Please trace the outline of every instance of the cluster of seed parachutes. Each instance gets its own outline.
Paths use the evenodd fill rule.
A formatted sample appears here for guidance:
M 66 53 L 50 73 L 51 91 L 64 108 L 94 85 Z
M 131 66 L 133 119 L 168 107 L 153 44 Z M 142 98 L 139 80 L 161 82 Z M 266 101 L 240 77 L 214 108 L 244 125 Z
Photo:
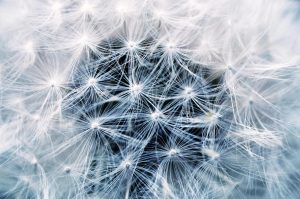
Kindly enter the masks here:
M 13 0 L 11 4 L 5 0 L 6 8 L 16 15 L 7 21 L 7 27 L 0 23 L 0 76 L 0 198 L 51 199 L 71 198 L 136 199 L 194 199 L 249 198 L 298 198 L 300 176 L 296 166 L 300 164 L 296 157 L 299 150 L 299 142 L 292 133 L 290 119 L 286 113 L 297 112 L 299 104 L 295 100 L 296 78 L 299 72 L 296 64 L 299 60 L 289 42 L 283 42 L 290 36 L 290 19 L 282 17 L 287 4 L 280 1 L 269 2 L 246 0 L 198 1 L 192 0 L 164 1 L 114 0 L 110 1 L 94 0 L 41 1 L 31 0 L 27 2 Z M 278 28 L 278 22 L 286 26 Z M 4 14 L 10 17 L 10 12 Z
M 188 175 L 204 161 L 208 156 L 217 157 L 218 153 L 209 148 L 212 143 L 218 142 L 218 136 L 224 134 L 225 129 L 220 128 L 217 124 L 222 119 L 221 114 L 229 114 L 224 110 L 222 105 L 225 101 L 226 91 L 222 88 L 221 79 L 211 78 L 208 69 L 193 63 L 183 57 L 179 60 L 171 60 L 172 69 L 161 58 L 164 49 L 158 49 L 150 54 L 147 50 L 149 43 L 139 44 L 146 50 L 138 55 L 143 59 L 132 61 L 131 53 L 120 53 L 123 46 L 127 48 L 126 44 L 117 45 L 112 42 L 105 47 L 114 46 L 107 49 L 107 57 L 101 57 L 97 60 L 84 66 L 80 65 L 72 77 L 73 83 L 70 91 L 64 102 L 67 116 L 75 120 L 75 124 L 82 128 L 83 132 L 88 132 L 93 140 L 91 144 L 95 145 L 95 155 L 101 154 L 113 158 L 113 163 L 120 158 L 119 166 L 123 166 L 126 177 L 122 180 L 127 181 L 123 191 L 130 188 L 130 192 L 140 193 L 139 189 L 147 189 L 145 180 L 159 180 L 155 178 L 165 178 L 164 174 L 159 172 L 168 172 L 170 176 L 168 180 L 176 184 L 184 183 L 183 179 L 175 179 L 185 176 L 182 174 Z M 97 164 L 108 164 L 104 162 L 92 160 L 93 167 L 97 168 Z M 96 182 L 91 185 L 89 192 L 94 192 L 98 183 Z M 93 178 L 97 179 L 100 174 L 94 173 Z M 187 70 L 180 66 L 185 65 L 191 69 Z M 179 168 L 171 168 L 175 165 L 179 164 Z M 104 179 L 104 184 L 111 183 Z

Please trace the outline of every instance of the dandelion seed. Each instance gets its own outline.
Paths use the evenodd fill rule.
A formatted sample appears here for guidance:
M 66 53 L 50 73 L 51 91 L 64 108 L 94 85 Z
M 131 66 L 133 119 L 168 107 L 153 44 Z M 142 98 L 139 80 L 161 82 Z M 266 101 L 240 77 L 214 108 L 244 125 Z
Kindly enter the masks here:
M 89 43 L 88 36 L 85 34 L 83 34 L 79 39 L 78 41 L 80 45 L 81 44 L 83 46 L 87 46 Z
M 166 46 L 165 44 L 166 52 L 171 53 L 175 52 L 176 48 L 176 47 L 175 43 L 171 42 L 167 43 Z
M 172 157 L 175 156 L 181 152 L 178 150 L 179 149 L 173 148 L 168 151 L 168 156 Z
M 121 166 L 121 167 L 125 169 L 129 169 L 131 167 L 132 163 L 130 159 L 128 158 L 126 158 L 122 161 Z
M 208 156 L 213 160 L 219 158 L 220 156 L 221 155 L 217 152 L 211 149 L 206 148 L 202 150 L 203 153 Z
M 67 166 L 65 166 L 63 170 L 64 170 L 64 172 L 68 174 L 71 173 L 71 168 Z
M 162 113 L 158 110 L 157 110 L 151 113 L 151 119 L 155 121 L 157 121 L 162 115 Z
M 96 86 L 97 82 L 97 79 L 96 79 L 92 77 L 93 78 L 90 78 L 88 79 L 87 84 L 89 87 L 93 87 Z
M 94 11 L 94 6 L 93 8 L 92 2 L 86 1 L 84 1 L 81 6 L 80 9 L 81 12 L 84 13 L 93 13 Z
M 221 116 L 219 114 L 212 112 L 210 112 L 206 114 L 203 119 L 204 119 L 204 122 L 209 123 L 215 123 L 219 120 L 217 119 Z
M 141 84 L 134 84 L 130 85 L 130 88 L 129 88 L 132 95 L 136 97 L 137 96 L 141 93 L 143 89 L 143 85 Z
M 186 86 L 188 87 L 185 87 L 182 93 L 183 97 L 189 99 L 193 98 L 195 95 L 195 94 L 192 87 Z
M 58 86 L 58 82 L 54 79 L 49 81 L 49 86 L 53 88 L 57 87 Z
M 99 123 L 96 119 L 92 121 L 90 125 L 91 129 L 97 129 L 101 126 L 100 125 Z
M 269 148 L 278 147 L 282 146 L 282 141 L 279 135 L 277 135 L 274 133 L 267 131 L 262 131 L 247 129 L 246 129 L 239 132 L 233 132 L 232 135 L 233 136 L 244 140 L 248 142 L 252 142 L 257 144 L 263 147 Z
M 32 41 L 29 41 L 25 43 L 24 48 L 25 52 L 30 53 L 34 53 L 34 45 Z
M 132 3 L 129 2 L 131 1 L 119 1 L 116 5 L 115 9 L 117 13 L 121 14 L 122 15 L 129 15 L 134 12 L 134 8 L 132 4 Z
M 51 6 L 51 10 L 55 13 L 59 13 L 61 10 L 63 6 L 60 2 L 56 1 L 54 1 Z
M 129 50 L 133 50 L 137 48 L 138 44 L 136 42 L 132 41 L 128 41 L 127 44 L 127 46 Z

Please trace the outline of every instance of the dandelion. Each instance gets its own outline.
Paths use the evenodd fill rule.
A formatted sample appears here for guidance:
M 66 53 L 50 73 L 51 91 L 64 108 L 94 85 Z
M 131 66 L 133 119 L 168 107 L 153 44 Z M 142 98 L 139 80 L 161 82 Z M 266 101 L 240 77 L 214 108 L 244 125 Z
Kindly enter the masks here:
M 290 0 L 259 1 L 243 0 L 200 1 L 194 0 L 156 0 L 152 1 L 126 0 L 71 0 L 63 1 L 55 0 L 37 1 L 5 0 L 0 2 L 0 192 L 0 198 L 28 198 L 61 199 L 65 198 L 160 199 L 281 198 L 299 198 L 300 175 L 298 169 L 300 165 L 298 154 L 300 149 L 298 116 L 299 112 L 299 51 L 298 2 Z

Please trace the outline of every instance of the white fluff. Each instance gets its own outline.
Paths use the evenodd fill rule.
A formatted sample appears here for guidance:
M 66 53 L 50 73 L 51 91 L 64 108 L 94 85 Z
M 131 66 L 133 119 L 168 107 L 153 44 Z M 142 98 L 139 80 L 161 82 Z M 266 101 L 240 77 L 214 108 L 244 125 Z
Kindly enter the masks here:
M 298 2 L 283 0 L 264 1 L 242 0 L 156 0 L 152 1 L 144 0 L 44 0 L 0 0 L 0 198 L 39 198 L 43 199 L 88 198 L 134 199 L 141 198 L 173 199 L 262 198 L 299 198 L 300 162 L 296 157 L 299 152 L 299 71 L 300 53 Z

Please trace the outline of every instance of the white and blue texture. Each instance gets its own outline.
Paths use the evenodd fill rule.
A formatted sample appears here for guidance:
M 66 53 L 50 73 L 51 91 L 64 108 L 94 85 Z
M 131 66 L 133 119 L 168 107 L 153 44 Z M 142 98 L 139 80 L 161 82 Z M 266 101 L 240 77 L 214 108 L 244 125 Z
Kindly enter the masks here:
M 0 112 L 0 199 L 210 199 L 296 199 L 300 198 L 300 37 L 299 7 L 297 1 L 271 0 L 80 0 L 0 0 Z

